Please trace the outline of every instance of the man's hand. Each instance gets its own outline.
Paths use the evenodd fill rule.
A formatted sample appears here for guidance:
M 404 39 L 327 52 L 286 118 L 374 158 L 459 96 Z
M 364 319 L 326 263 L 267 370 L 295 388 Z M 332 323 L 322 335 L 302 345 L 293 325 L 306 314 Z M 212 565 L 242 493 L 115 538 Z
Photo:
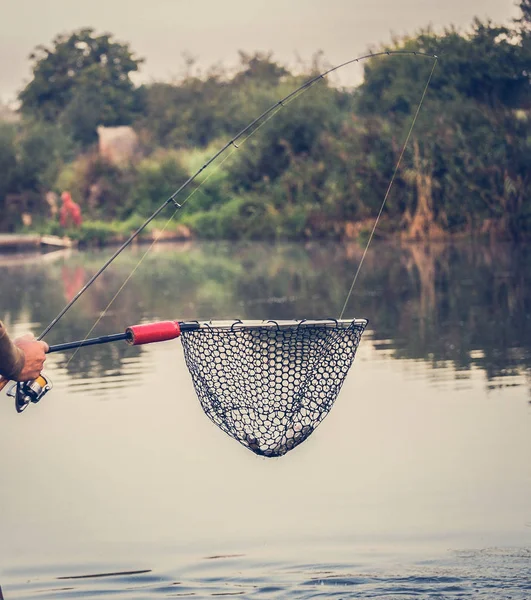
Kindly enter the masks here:
M 32 334 L 27 334 L 14 340 L 13 343 L 24 352 L 25 358 L 24 366 L 18 376 L 16 381 L 27 381 L 36 379 L 42 370 L 46 356 L 45 354 L 48 349 L 48 344 L 43 341 L 36 341 Z

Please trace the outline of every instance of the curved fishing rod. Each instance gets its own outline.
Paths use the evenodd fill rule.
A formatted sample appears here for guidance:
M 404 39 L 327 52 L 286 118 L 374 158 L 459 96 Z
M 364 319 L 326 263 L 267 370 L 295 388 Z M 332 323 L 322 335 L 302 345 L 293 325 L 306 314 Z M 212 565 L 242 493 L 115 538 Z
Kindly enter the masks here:
M 178 195 L 196 180 L 198 176 L 231 146 L 238 149 L 236 142 L 255 126 L 265 120 L 265 118 L 275 111 L 283 107 L 288 103 L 309 89 L 318 81 L 324 78 L 331 73 L 351 64 L 380 56 L 405 55 L 416 56 L 435 59 L 437 62 L 437 55 L 422 52 L 404 51 L 383 51 L 376 53 L 372 53 L 352 59 L 331 68 L 320 74 L 315 76 L 278 101 L 253 120 L 231 139 L 218 151 L 198 170 L 191 176 L 158 208 L 146 220 L 115 252 L 75 295 L 43 331 L 37 339 L 42 340 L 45 336 L 77 301 L 81 296 L 109 266 L 132 242 L 168 205 L 173 203 L 178 210 L 183 206 L 188 198 L 181 205 L 175 200 Z
M 303 320 L 231 321 L 210 321 L 206 322 L 192 321 L 160 321 L 129 326 L 123 333 L 109 334 L 97 337 L 57 344 L 48 347 L 45 353 L 63 352 L 89 346 L 105 344 L 123 341 L 132 346 L 149 344 L 176 339 L 183 333 L 205 330 L 211 333 L 216 332 L 236 333 L 240 329 L 261 331 L 265 329 L 271 331 L 288 330 L 292 332 L 301 329 L 330 328 L 348 329 L 354 326 L 364 329 L 368 323 L 366 319 L 345 320 L 329 319 L 312 320 L 302 319 Z M 38 403 L 53 386 L 50 380 L 42 372 L 34 381 L 14 383 L 6 394 L 14 398 L 17 412 L 21 413 L 32 403 Z

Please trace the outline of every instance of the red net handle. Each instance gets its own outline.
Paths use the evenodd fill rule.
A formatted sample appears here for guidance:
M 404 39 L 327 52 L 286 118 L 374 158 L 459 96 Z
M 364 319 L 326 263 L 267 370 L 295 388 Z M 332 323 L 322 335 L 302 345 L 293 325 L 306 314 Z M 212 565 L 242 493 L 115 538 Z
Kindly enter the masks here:
M 161 322 L 150 323 L 131 326 L 126 329 L 126 340 L 129 345 L 138 345 L 169 340 L 179 337 L 181 333 L 180 325 L 178 321 L 159 321 Z

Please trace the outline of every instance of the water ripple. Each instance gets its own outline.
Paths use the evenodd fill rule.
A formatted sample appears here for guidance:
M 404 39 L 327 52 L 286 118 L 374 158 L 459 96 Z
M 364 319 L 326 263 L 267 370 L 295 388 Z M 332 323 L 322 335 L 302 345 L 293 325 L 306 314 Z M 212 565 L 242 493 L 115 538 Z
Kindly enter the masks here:
M 376 563 L 351 565 L 327 564 L 300 565 L 261 561 L 241 555 L 206 557 L 195 562 L 164 571 L 150 568 L 130 570 L 108 570 L 97 573 L 81 573 L 46 577 L 55 569 L 12 573 L 11 579 L 4 587 L 5 599 L 35 598 L 52 599 L 79 598 L 96 599 L 106 595 L 117 598 L 232 597 L 271 599 L 357 598 L 377 600 L 460 599 L 471 598 L 483 600 L 509 598 L 513 600 L 528 600 L 531 592 L 531 549 L 495 549 L 453 552 L 437 560 L 421 561 L 403 566 L 383 567 Z

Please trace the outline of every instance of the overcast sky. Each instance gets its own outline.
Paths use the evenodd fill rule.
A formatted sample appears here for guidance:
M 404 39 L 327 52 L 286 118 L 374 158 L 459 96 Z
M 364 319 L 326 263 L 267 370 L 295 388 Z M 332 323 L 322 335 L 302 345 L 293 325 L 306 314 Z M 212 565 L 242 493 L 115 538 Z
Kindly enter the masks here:
M 411 34 L 431 24 L 437 32 L 452 24 L 466 30 L 475 16 L 506 24 L 519 13 L 514 0 L 228 0 L 0 0 L 0 101 L 11 102 L 30 78 L 28 55 L 37 44 L 49 45 L 57 34 L 70 32 L 81 27 L 92 26 L 97 33 L 110 32 L 119 41 L 128 42 L 135 53 L 145 59 L 141 74 L 142 81 L 169 80 L 182 74 L 184 67 L 183 52 L 193 56 L 203 69 L 218 63 L 233 66 L 238 63 L 238 51 L 272 51 L 274 59 L 289 66 L 295 66 L 299 57 L 308 62 L 317 51 L 322 50 L 328 63 L 337 64 L 364 53 L 368 48 L 389 41 L 392 35 Z

